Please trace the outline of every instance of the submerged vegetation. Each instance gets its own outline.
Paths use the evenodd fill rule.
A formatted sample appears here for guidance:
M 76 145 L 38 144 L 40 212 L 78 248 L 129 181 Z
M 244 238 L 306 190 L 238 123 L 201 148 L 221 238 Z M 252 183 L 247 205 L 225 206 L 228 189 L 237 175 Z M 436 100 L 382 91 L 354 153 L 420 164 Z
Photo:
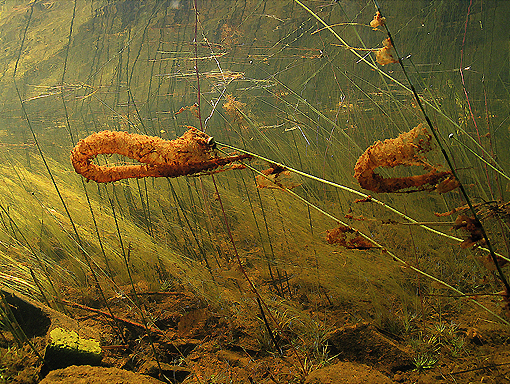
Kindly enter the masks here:
M 206 383 L 326 382 L 328 375 L 368 374 L 365 382 L 377 381 L 364 364 L 397 382 L 499 382 L 510 373 L 509 198 L 508 117 L 509 79 L 504 3 L 494 2 L 293 0 L 272 2 L 257 0 L 216 2 L 212 0 L 86 1 L 75 0 L 1 5 L 0 34 L 6 52 L 1 60 L 0 193 L 0 382 L 37 383 L 52 368 L 44 365 L 45 334 L 27 333 L 20 307 L 9 302 L 17 293 L 72 320 L 101 340 L 104 366 L 144 373 L 165 382 Z

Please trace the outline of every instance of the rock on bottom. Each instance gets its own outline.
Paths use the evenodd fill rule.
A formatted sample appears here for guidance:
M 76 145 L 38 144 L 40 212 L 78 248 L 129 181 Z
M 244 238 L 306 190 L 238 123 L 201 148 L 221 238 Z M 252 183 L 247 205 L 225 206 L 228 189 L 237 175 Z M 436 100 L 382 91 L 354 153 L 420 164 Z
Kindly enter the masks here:
M 76 384 L 102 384 L 106 383 L 111 384 L 161 384 L 163 382 L 151 377 L 124 370 L 112 367 L 111 368 L 86 366 L 71 366 L 64 369 L 58 369 L 50 372 L 39 384 L 67 384 L 71 383 Z

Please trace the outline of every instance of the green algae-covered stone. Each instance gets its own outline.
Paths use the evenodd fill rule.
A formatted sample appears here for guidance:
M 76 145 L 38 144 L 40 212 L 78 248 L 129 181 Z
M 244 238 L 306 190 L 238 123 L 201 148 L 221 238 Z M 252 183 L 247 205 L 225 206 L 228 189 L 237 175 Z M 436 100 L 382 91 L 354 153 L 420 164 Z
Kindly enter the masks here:
M 63 328 L 55 328 L 49 333 L 50 339 L 46 349 L 44 359 L 47 366 L 51 369 L 63 368 L 72 365 L 98 365 L 102 357 L 102 353 L 98 340 L 80 338 L 76 332 L 67 330 Z

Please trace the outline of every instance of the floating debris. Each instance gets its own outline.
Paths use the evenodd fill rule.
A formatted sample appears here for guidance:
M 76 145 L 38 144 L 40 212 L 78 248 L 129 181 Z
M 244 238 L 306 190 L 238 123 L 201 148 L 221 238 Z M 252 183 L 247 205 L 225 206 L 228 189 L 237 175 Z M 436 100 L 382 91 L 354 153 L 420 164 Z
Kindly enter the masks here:
M 282 189 L 291 189 L 301 185 L 301 184 L 293 181 L 292 176 L 290 171 L 283 167 L 279 165 L 275 164 L 271 164 L 269 168 L 261 172 L 264 175 L 257 175 L 256 178 L 257 188 Z
M 204 171 L 209 171 L 236 161 L 244 159 L 250 159 L 251 155 L 241 155 L 225 157 L 217 157 L 215 153 L 215 144 L 213 138 L 193 127 L 189 127 L 188 131 L 181 137 L 171 141 L 160 138 L 124 132 L 106 131 L 95 133 L 79 141 L 71 153 L 71 160 L 76 172 L 88 179 L 101 183 L 106 183 L 128 178 L 157 177 L 175 177 L 194 174 Z M 112 166 L 105 165 L 101 166 L 91 162 L 99 154 L 120 154 L 145 164 L 139 164 Z
M 243 110 L 246 105 L 246 103 L 241 102 L 237 100 L 232 94 L 225 95 L 227 101 L 223 104 L 223 108 L 228 115 L 238 122 L 242 121 L 245 119 Z
M 186 111 L 189 111 L 194 117 L 199 118 L 200 118 L 199 109 L 198 103 L 194 103 L 193 105 L 189 106 L 184 106 L 179 109 L 174 115 L 177 115 L 182 113 Z
M 340 224 L 338 227 L 332 230 L 328 230 L 326 239 L 329 244 L 338 244 L 348 249 L 359 249 L 363 250 L 373 248 L 377 247 L 376 246 L 360 235 L 357 231 L 350 227 Z
M 403 191 L 408 192 L 413 192 L 425 190 L 436 190 L 441 193 L 445 193 L 454 189 L 459 185 L 450 171 L 440 171 L 435 167 L 427 163 L 425 158 L 422 154 L 431 150 L 431 136 L 422 123 L 407 132 L 403 133 L 394 139 L 388 139 L 383 142 L 378 141 L 367 149 L 360 157 L 356 163 L 354 176 L 358 181 L 361 187 L 378 193 Z M 425 174 L 394 178 L 384 178 L 373 171 L 377 168 L 382 167 L 392 168 L 399 165 L 408 166 L 420 166 L 430 171 Z
M 469 248 L 476 245 L 483 245 L 485 242 L 483 236 L 481 223 L 473 217 L 469 217 L 465 215 L 459 215 L 455 221 L 453 228 L 457 230 L 458 229 L 462 228 L 470 233 L 469 237 L 460 244 L 461 248 Z
M 393 63 L 397 63 L 399 62 L 397 58 L 396 59 L 396 54 L 390 38 L 388 38 L 382 41 L 384 46 L 378 50 L 377 49 L 376 55 L 376 59 L 379 64 L 383 66 L 389 64 Z
M 373 29 L 374 30 L 378 30 L 376 29 L 380 26 L 384 26 L 385 24 L 386 18 L 381 16 L 381 14 L 378 10 L 376 13 L 376 14 L 373 19 L 370 23 L 370 25 Z

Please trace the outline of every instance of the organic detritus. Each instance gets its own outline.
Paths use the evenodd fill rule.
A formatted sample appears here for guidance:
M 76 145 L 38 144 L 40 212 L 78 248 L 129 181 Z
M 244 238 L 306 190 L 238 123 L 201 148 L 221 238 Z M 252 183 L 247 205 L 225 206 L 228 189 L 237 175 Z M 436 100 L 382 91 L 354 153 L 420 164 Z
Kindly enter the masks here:
M 424 125 L 420 124 L 408 132 L 400 134 L 397 138 L 384 140 L 384 142 L 378 141 L 368 148 L 359 158 L 355 166 L 355 172 L 354 176 L 358 181 L 361 187 L 378 193 L 403 191 L 410 192 L 435 189 L 441 193 L 450 191 L 458 186 L 450 171 L 441 171 L 427 162 L 423 154 L 431 150 L 431 136 Z M 380 167 L 393 168 L 400 165 L 407 166 L 421 166 L 429 173 L 405 177 L 385 178 L 375 173 L 375 169 Z
M 217 157 L 214 148 L 214 142 L 213 138 L 193 127 L 189 127 L 182 137 L 169 141 L 161 138 L 115 131 L 104 131 L 93 134 L 84 139 L 80 140 L 71 152 L 71 160 L 75 171 L 88 179 L 101 183 L 106 183 L 128 178 L 157 177 L 175 177 L 194 174 L 199 172 L 212 170 L 239 160 L 252 158 L 248 155 L 243 155 L 224 157 Z M 144 164 L 121 165 L 115 166 L 93 164 L 92 160 L 99 154 L 119 154 Z

